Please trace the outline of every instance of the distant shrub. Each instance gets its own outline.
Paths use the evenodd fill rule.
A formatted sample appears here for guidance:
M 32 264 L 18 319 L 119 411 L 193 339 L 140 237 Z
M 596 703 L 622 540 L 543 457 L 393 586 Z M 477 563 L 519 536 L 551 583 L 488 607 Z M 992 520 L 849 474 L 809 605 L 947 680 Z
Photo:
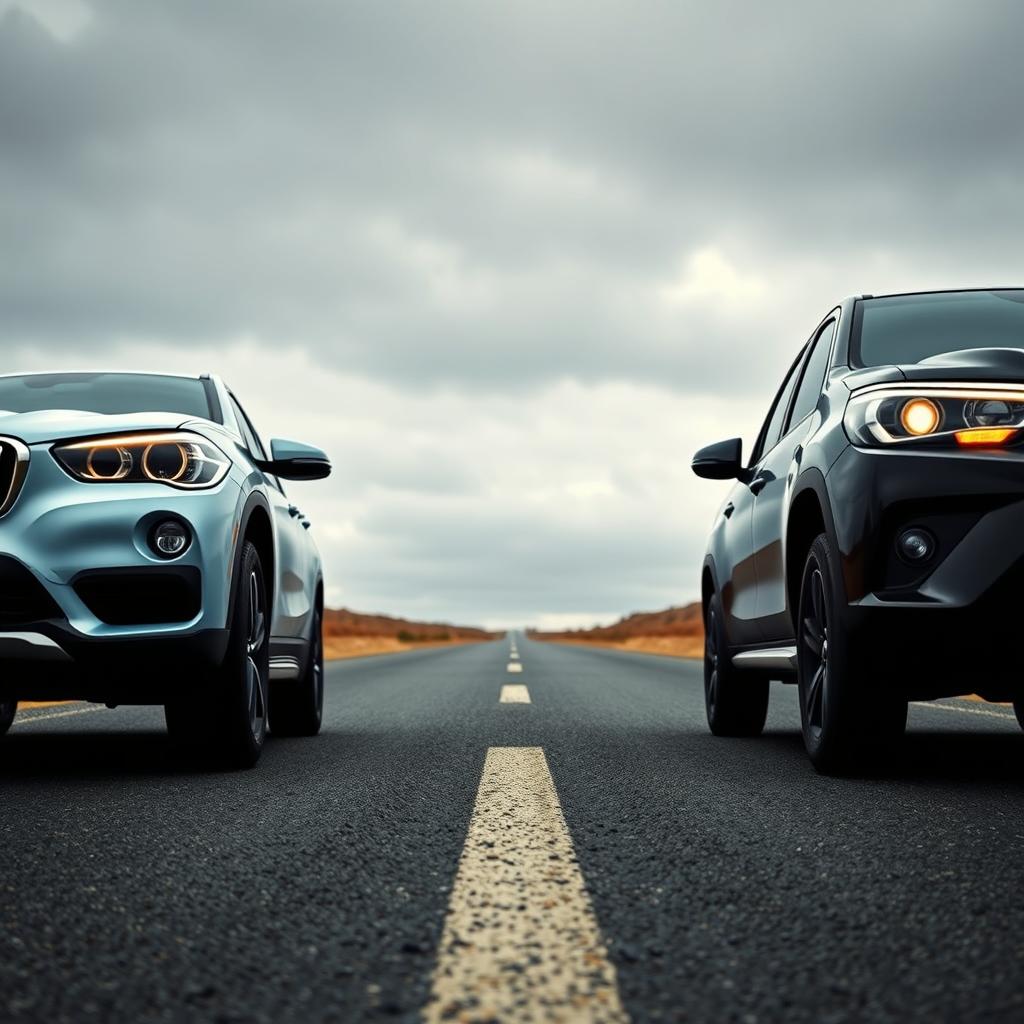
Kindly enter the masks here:
M 401 643 L 422 643 L 442 641 L 447 641 L 451 640 L 451 636 L 450 632 L 446 631 L 435 633 L 415 633 L 406 629 L 402 629 L 397 634 L 397 640 Z

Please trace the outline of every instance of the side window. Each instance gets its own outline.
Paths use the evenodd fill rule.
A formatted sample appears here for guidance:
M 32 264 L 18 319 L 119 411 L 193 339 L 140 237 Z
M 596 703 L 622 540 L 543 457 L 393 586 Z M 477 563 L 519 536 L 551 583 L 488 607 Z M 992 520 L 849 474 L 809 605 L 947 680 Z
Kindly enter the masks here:
M 267 459 L 267 454 L 250 420 L 234 396 L 229 393 L 229 400 L 244 441 L 251 454 L 261 459 Z M 280 493 L 284 495 L 285 491 L 278 477 L 266 475 Z
M 779 439 L 782 431 L 782 426 L 796 382 L 797 372 L 801 359 L 799 357 L 790 369 L 777 395 L 774 405 L 764 426 L 755 451 L 752 457 L 751 464 L 755 463 L 775 446 Z
M 813 348 L 807 360 L 802 379 L 796 395 L 789 423 L 794 426 L 812 412 L 816 406 L 821 392 L 836 326 L 836 320 L 830 320 L 818 333 L 813 343 Z
M 231 406 L 246 446 L 253 455 L 261 459 L 266 459 L 266 453 L 247 416 L 234 396 L 230 395 Z

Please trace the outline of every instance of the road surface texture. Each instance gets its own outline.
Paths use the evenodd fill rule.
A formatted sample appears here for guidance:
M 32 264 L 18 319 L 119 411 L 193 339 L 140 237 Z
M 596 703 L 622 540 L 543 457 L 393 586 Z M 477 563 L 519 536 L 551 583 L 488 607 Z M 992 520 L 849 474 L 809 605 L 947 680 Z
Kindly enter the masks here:
M 1021 1021 L 1024 1017 L 1024 737 L 1008 710 L 962 700 L 912 708 L 905 754 L 885 778 L 833 779 L 816 776 L 801 750 L 793 687 L 775 686 L 767 734 L 760 740 L 716 740 L 705 731 L 700 663 L 519 640 L 334 663 L 329 668 L 325 728 L 319 739 L 271 741 L 255 771 L 225 774 L 175 759 L 158 709 L 69 705 L 24 711 L 0 747 L 0 1019 L 7 1021 L 694 1021 Z

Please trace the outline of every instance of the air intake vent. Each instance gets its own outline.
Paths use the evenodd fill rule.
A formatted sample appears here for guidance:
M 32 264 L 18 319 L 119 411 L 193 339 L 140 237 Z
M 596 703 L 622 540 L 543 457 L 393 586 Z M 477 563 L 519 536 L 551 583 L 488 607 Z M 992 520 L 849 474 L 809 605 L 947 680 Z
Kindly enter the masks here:
M 6 514 L 14 504 L 19 494 L 28 468 L 29 450 L 23 443 L 13 438 L 0 437 L 0 516 Z
M 196 567 L 183 566 L 172 570 L 154 569 L 137 570 L 131 569 L 88 570 L 73 579 L 74 590 L 96 618 L 105 623 L 115 625 L 175 624 L 189 621 L 199 614 L 201 606 L 201 574 Z
M 0 626 L 7 628 L 53 619 L 62 619 L 64 615 L 44 588 L 26 567 L 10 556 L 0 556 Z

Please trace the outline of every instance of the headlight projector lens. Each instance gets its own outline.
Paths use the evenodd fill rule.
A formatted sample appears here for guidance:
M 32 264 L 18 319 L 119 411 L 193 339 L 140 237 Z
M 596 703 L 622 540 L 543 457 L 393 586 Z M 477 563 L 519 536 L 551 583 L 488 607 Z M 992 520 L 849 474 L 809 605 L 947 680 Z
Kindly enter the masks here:
M 163 443 L 146 446 L 142 458 L 142 468 L 147 477 L 153 480 L 168 481 L 177 481 L 186 477 L 189 464 L 189 454 L 185 445 L 178 443 Z
M 941 417 L 938 406 L 930 400 L 925 398 L 914 398 L 907 402 L 903 407 L 900 413 L 900 417 L 903 427 L 911 436 L 924 436 L 932 433 L 938 428 Z
M 86 458 L 85 474 L 96 481 L 114 481 L 124 479 L 132 469 L 133 462 L 131 454 L 127 449 L 118 447 L 96 448 L 89 451 Z
M 189 530 L 184 524 L 176 520 L 165 520 L 157 525 L 152 534 L 151 545 L 156 553 L 163 558 L 174 558 L 182 554 L 188 547 L 191 539 Z
M 930 560 L 935 553 L 936 545 L 935 539 L 931 533 L 923 528 L 911 527 L 900 534 L 897 540 L 897 550 L 901 557 L 906 561 L 913 564 L 922 564 Z

